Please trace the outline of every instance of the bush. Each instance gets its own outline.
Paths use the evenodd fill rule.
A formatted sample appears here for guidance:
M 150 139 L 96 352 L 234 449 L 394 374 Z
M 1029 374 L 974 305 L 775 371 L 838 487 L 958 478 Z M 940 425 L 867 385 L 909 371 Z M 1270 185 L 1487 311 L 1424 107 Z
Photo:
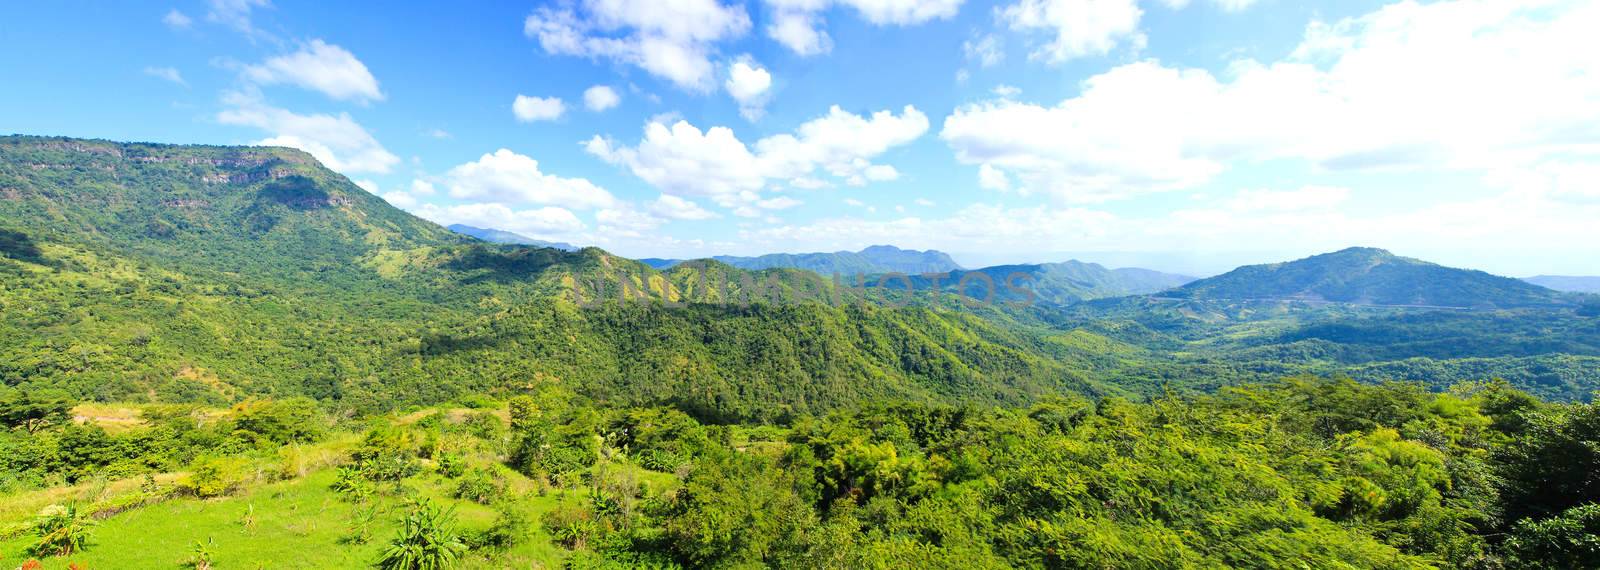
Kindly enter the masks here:
M 454 528 L 454 513 L 450 510 L 443 510 L 425 499 L 415 503 L 402 521 L 402 528 L 384 552 L 377 565 L 382 570 L 438 570 L 456 566 L 467 549 Z
M 460 453 L 441 453 L 437 459 L 437 472 L 442 476 L 453 479 L 461 476 L 465 470 L 465 459 Z
M 254 401 L 237 404 L 234 409 L 234 426 L 236 430 L 247 432 L 277 444 L 313 442 L 323 437 L 325 422 L 315 401 L 308 398 L 299 397 L 280 401 Z
M 86 549 L 94 523 L 86 513 L 81 513 L 75 504 L 49 506 L 41 511 L 34 521 L 34 529 L 40 540 L 30 548 L 30 553 L 35 556 L 68 556 Z
M 191 468 L 191 473 L 179 483 L 180 490 L 201 498 L 217 497 L 231 494 L 239 490 L 247 479 L 249 465 L 245 459 L 237 457 L 210 457 L 197 460 Z
M 468 500 L 482 504 L 490 504 L 502 498 L 506 492 L 506 483 L 501 477 L 485 469 L 473 469 L 462 478 L 457 487 L 455 494 L 457 498 Z
M 370 480 L 396 482 L 419 472 L 421 468 L 416 458 L 416 441 L 412 434 L 400 428 L 390 426 L 370 430 L 364 437 L 362 442 L 352 454 L 352 458 L 365 477 Z
M 330 485 L 331 489 L 348 499 L 357 502 L 365 501 L 369 497 L 374 494 L 376 490 L 374 485 L 359 469 L 351 467 L 341 467 L 337 469 L 335 481 Z
M 498 515 L 491 527 L 479 533 L 472 538 L 471 543 L 472 548 L 499 551 L 508 550 L 517 546 L 532 532 L 532 523 L 524 512 L 513 508 L 503 508 L 498 511 Z

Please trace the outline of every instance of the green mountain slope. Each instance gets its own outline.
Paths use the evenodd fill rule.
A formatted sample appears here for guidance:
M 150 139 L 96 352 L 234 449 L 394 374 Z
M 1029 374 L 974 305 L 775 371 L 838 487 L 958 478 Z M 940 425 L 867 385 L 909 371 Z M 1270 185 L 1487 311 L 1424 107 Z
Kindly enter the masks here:
M 956 311 L 927 308 L 879 308 L 855 298 L 839 308 L 808 301 L 790 306 L 693 305 L 677 309 L 639 304 L 762 299 L 768 284 L 789 292 L 811 273 L 774 269 L 757 273 L 713 263 L 720 286 L 703 287 L 693 265 L 664 273 L 591 247 L 577 252 L 488 244 L 461 236 L 393 208 L 297 151 L 285 149 L 150 145 L 35 137 L 5 137 L 0 149 L 0 381 L 9 386 L 62 389 L 92 399 L 227 402 L 258 395 L 306 394 L 356 409 L 375 410 L 481 392 L 512 391 L 543 382 L 561 382 L 605 400 L 642 404 L 674 402 L 719 419 L 772 417 L 829 410 L 879 396 L 934 402 L 1022 402 L 1047 393 L 1105 393 L 1039 347 L 1038 334 Z M 574 286 L 611 285 L 595 308 Z M 633 302 L 620 304 L 623 282 Z
M 1260 300 L 1300 300 L 1314 302 L 1334 302 L 1364 305 L 1427 306 L 1464 308 L 1494 308 L 1571 305 L 1574 301 L 1561 293 L 1515 279 L 1496 276 L 1479 271 L 1450 268 L 1414 259 L 1397 256 L 1381 249 L 1351 248 L 1290 262 L 1242 267 L 1222 275 L 1194 282 L 1161 295 L 1170 298 L 1235 301 Z
M 1159 292 L 1194 281 L 1189 277 L 1136 268 L 1108 269 L 1098 264 L 1070 260 L 1059 263 L 1005 265 L 969 270 L 950 271 L 948 276 L 939 279 L 939 288 L 953 293 L 959 290 L 971 299 L 987 299 L 990 282 L 994 285 L 994 301 L 1011 303 L 1022 302 L 1052 305 L 1065 305 L 1088 300 Z M 912 287 L 918 291 L 930 291 L 934 284 L 932 279 L 918 275 L 911 278 Z M 904 288 L 904 281 L 888 280 L 883 285 L 888 287 Z

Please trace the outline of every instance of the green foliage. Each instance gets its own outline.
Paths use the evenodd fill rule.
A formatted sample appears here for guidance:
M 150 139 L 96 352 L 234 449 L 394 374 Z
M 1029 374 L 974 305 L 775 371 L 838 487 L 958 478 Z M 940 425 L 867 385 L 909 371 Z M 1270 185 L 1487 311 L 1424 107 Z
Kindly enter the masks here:
M 504 551 L 523 543 L 534 530 L 532 521 L 525 512 L 514 507 L 498 508 L 496 517 L 490 527 L 472 536 L 469 544 L 474 550 Z
M 191 466 L 189 475 L 180 482 L 179 490 L 201 498 L 208 498 L 229 495 L 237 491 L 251 475 L 248 461 L 239 457 L 206 457 L 197 461 Z
M 402 528 L 377 563 L 377 567 L 384 570 L 441 570 L 457 567 L 467 548 L 454 528 L 455 518 L 453 510 L 443 509 L 426 500 L 420 500 L 411 507 L 402 520 Z
M 506 492 L 506 482 L 491 470 L 480 468 L 474 468 L 466 473 L 459 481 L 454 492 L 454 497 L 486 505 L 494 503 L 505 497 Z
M 34 530 L 38 538 L 37 542 L 29 549 L 34 556 L 70 556 L 87 548 L 95 522 L 75 504 L 49 506 L 38 514 L 33 523 Z
M 421 465 L 417 457 L 418 444 L 416 435 L 412 432 L 392 426 L 381 426 L 369 430 L 351 456 L 357 469 L 366 479 L 377 482 L 397 482 L 421 471 Z
M 324 435 L 325 423 L 315 401 L 304 397 L 283 400 L 245 402 L 234 406 L 234 419 L 235 429 L 251 433 L 276 444 L 315 442 Z
M 1543 520 L 1525 519 L 1516 525 L 1506 543 L 1511 566 L 1521 568 L 1600 568 L 1600 504 L 1591 503 L 1569 509 L 1560 515 Z

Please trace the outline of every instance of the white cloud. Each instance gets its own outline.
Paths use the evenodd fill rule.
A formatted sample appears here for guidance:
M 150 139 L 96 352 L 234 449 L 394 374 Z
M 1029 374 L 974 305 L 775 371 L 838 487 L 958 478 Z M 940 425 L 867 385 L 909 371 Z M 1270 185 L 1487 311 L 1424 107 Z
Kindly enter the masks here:
M 601 112 L 616 107 L 620 102 L 620 97 L 615 90 L 608 86 L 602 85 L 595 85 L 585 90 L 583 97 L 586 108 L 594 112 Z
M 320 92 L 333 99 L 361 102 L 380 101 L 384 99 L 377 80 L 363 63 L 347 50 L 314 38 L 294 53 L 271 58 L 260 64 L 245 67 L 242 74 L 246 79 L 261 84 L 289 84 Z
M 1015 4 L 1007 6 L 998 12 L 1011 29 L 1018 31 L 1044 31 L 1055 34 L 1054 40 L 1029 54 L 1031 58 L 1056 63 L 1080 57 L 1106 54 L 1124 41 L 1136 46 L 1142 46 L 1144 39 L 1137 29 L 1142 13 L 1134 0 L 1020 0 Z
M 718 126 L 703 130 L 681 120 L 669 126 L 658 121 L 646 124 L 644 137 L 636 147 L 625 147 L 597 136 L 586 143 L 585 150 L 607 161 L 625 166 L 640 178 L 667 193 L 682 196 L 707 196 L 722 207 L 734 208 L 754 203 L 768 183 L 785 181 L 799 187 L 815 186 L 814 173 L 819 169 L 841 179 L 887 179 L 899 174 L 891 168 L 878 168 L 870 161 L 892 148 L 914 141 L 929 128 L 926 116 L 909 105 L 898 115 L 882 110 L 865 118 L 834 107 L 825 115 L 802 124 L 794 133 L 765 137 L 748 146 L 737 138 L 731 128 Z
M 416 179 L 412 181 L 410 193 L 415 195 L 426 196 L 430 196 L 436 194 L 436 188 L 434 184 L 424 180 Z
M 1010 85 L 1001 84 L 994 87 L 991 91 L 994 95 L 1003 98 L 1013 98 L 1021 94 L 1021 89 Z
M 513 204 L 545 204 L 577 209 L 609 207 L 616 203 L 615 198 L 607 191 L 582 178 L 565 178 L 541 172 L 538 162 L 530 157 L 502 148 L 475 161 L 456 166 L 446 173 L 442 180 L 451 198 Z
M 377 183 L 368 179 L 361 179 L 359 180 L 354 180 L 353 183 L 369 193 L 376 195 L 380 194 L 380 190 Z
M 1011 190 L 1011 184 L 1008 176 L 1001 170 L 988 163 L 983 163 L 979 169 L 979 186 L 984 189 L 1004 192 Z
M 1280 191 L 1268 190 L 1241 190 L 1227 204 L 1228 209 L 1239 212 L 1286 211 L 1323 210 L 1333 208 L 1347 201 L 1350 194 L 1349 188 L 1320 186 L 1308 186 L 1295 190 Z
M 755 203 L 758 208 L 770 210 L 779 210 L 791 208 L 803 204 L 802 201 L 786 196 L 780 196 L 769 199 L 761 200 Z
M 438 139 L 448 139 L 452 138 L 451 133 L 442 129 L 434 128 L 427 132 L 428 136 Z
M 914 203 L 920 206 L 927 207 L 931 207 L 937 205 L 933 201 L 926 199 L 922 198 L 914 199 Z
M 269 0 L 208 0 L 208 11 L 206 17 L 208 21 L 224 25 L 244 34 L 252 40 L 259 38 L 271 39 L 272 36 L 256 28 L 252 20 L 252 13 L 255 8 L 267 8 L 272 6 Z
M 521 122 L 547 121 L 558 119 L 565 111 L 565 105 L 561 99 L 553 97 L 546 98 L 534 97 L 519 94 L 515 97 L 512 107 L 513 113 L 517 120 Z
M 845 199 L 844 202 L 848 205 L 856 207 L 864 207 L 865 203 L 859 200 L 855 199 Z
M 980 38 L 967 40 L 963 44 L 963 49 L 968 59 L 977 61 L 982 67 L 990 67 L 1001 63 L 1004 59 L 1004 53 L 1000 38 L 995 34 L 986 34 Z
M 772 82 L 771 74 L 752 59 L 746 56 L 734 62 L 729 68 L 729 72 L 725 87 L 729 94 L 739 103 L 741 115 L 750 120 L 758 120 L 763 113 L 762 105 L 765 104 Z
M 832 42 L 822 27 L 821 13 L 833 6 L 849 6 L 870 23 L 877 25 L 913 25 L 954 16 L 964 0 L 765 0 L 772 14 L 772 20 L 767 29 L 768 36 L 800 55 L 817 55 L 831 50 Z
M 173 29 L 188 29 L 192 24 L 192 19 L 180 11 L 174 8 L 165 14 L 162 19 L 163 23 Z
M 941 134 L 963 162 L 992 165 L 1016 177 L 1022 189 L 1045 192 L 1067 201 L 1090 202 L 1192 186 L 1208 181 L 1235 163 L 1283 159 L 1305 161 L 1325 169 L 1423 168 L 1476 170 L 1569 155 L 1595 156 L 1600 130 L 1600 51 L 1577 50 L 1600 24 L 1600 6 L 1547 2 L 1478 1 L 1423 4 L 1403 1 L 1358 18 L 1310 25 L 1295 55 L 1278 62 L 1237 61 L 1220 77 L 1201 69 L 1171 68 L 1153 60 L 1127 64 L 1085 80 L 1078 96 L 1049 107 L 1000 100 L 964 106 L 947 118 Z
M 401 160 L 388 151 L 369 133 L 346 113 L 302 115 L 264 104 L 255 95 L 240 93 L 229 93 L 224 96 L 225 109 L 217 115 L 218 123 L 229 125 L 254 127 L 271 133 L 272 137 L 253 143 L 258 145 L 295 147 L 308 152 L 329 168 L 344 173 L 386 173 Z
M 677 196 L 662 194 L 650 206 L 650 213 L 663 218 L 678 220 L 703 220 L 717 218 L 716 214 L 689 200 Z
M 541 7 L 525 19 L 524 31 L 527 36 L 537 40 L 546 53 L 608 59 L 637 67 L 687 90 L 709 92 L 714 86 L 714 68 L 710 59 L 717 42 L 742 36 L 750 27 L 749 19 L 741 5 L 724 6 L 717 0 L 588 0 L 575 9 L 571 6 L 559 8 Z
M 1211 3 L 1226 12 L 1236 12 L 1244 10 L 1257 3 L 1259 0 L 1212 0 Z M 1181 9 L 1187 6 L 1191 0 L 1161 0 L 1161 3 L 1172 9 Z
M 419 204 L 418 200 L 410 194 L 396 191 L 382 194 L 383 199 L 395 207 L 410 211 L 416 209 Z
M 142 71 L 147 75 L 165 80 L 181 86 L 187 86 L 186 82 L 179 71 L 175 68 L 171 67 L 147 67 Z

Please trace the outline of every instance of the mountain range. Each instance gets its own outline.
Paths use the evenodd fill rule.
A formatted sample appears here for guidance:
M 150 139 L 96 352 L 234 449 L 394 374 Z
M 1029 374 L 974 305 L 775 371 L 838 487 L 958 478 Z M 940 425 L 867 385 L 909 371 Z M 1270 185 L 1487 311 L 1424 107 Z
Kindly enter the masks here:
M 754 270 L 777 268 L 788 268 L 812 271 L 828 277 L 835 274 L 844 276 L 889 273 L 913 274 L 950 272 L 961 268 L 947 253 L 934 250 L 921 251 L 901 249 L 890 245 L 874 245 L 857 252 L 844 251 L 789 254 L 785 253 L 769 254 L 753 257 L 729 256 L 715 256 L 710 259 L 738 268 Z M 649 258 L 639 260 L 658 269 L 667 269 L 688 260 Z
M 562 242 L 553 242 L 532 238 L 508 231 L 494 229 L 480 228 L 463 224 L 453 224 L 445 227 L 451 231 L 476 238 L 487 242 L 501 244 L 526 245 L 559 249 L 565 251 L 577 251 L 580 247 Z
M 963 270 L 944 254 L 875 247 L 819 265 L 871 272 L 952 272 L 944 288 L 975 272 L 1001 283 L 1013 273 L 1027 275 L 1039 303 L 966 307 L 949 300 L 919 296 L 913 303 L 884 303 L 873 287 L 843 295 L 824 279 L 822 293 L 844 301 L 733 305 L 730 300 L 761 297 L 764 281 L 793 294 L 817 274 L 773 263 L 749 270 L 716 259 L 674 263 L 663 270 L 591 247 L 577 251 L 492 243 L 448 230 L 393 207 L 298 151 L 284 148 L 162 145 L 14 135 L 0 142 L 0 385 L 56 389 L 103 401 L 231 402 L 257 395 L 303 395 L 370 412 L 476 393 L 511 394 L 532 384 L 557 383 L 605 403 L 670 404 L 716 422 L 822 413 L 872 399 L 957 403 L 1026 403 L 1055 393 L 1144 396 L 1168 389 L 1209 390 L 1221 385 L 1306 372 L 1443 381 L 1500 376 L 1549 398 L 1582 398 L 1600 385 L 1600 331 L 1576 309 L 1584 298 L 1476 271 L 1447 268 L 1374 249 L 1351 249 L 1292 262 L 1246 267 L 1206 280 L 1075 262 Z M 581 289 L 606 302 L 586 306 Z M 1237 306 L 1263 300 L 1278 304 L 1267 308 Z
M 1600 293 L 1600 277 L 1594 276 L 1552 276 L 1543 275 L 1532 277 L 1522 279 L 1536 285 L 1559 291 L 1589 293 Z

